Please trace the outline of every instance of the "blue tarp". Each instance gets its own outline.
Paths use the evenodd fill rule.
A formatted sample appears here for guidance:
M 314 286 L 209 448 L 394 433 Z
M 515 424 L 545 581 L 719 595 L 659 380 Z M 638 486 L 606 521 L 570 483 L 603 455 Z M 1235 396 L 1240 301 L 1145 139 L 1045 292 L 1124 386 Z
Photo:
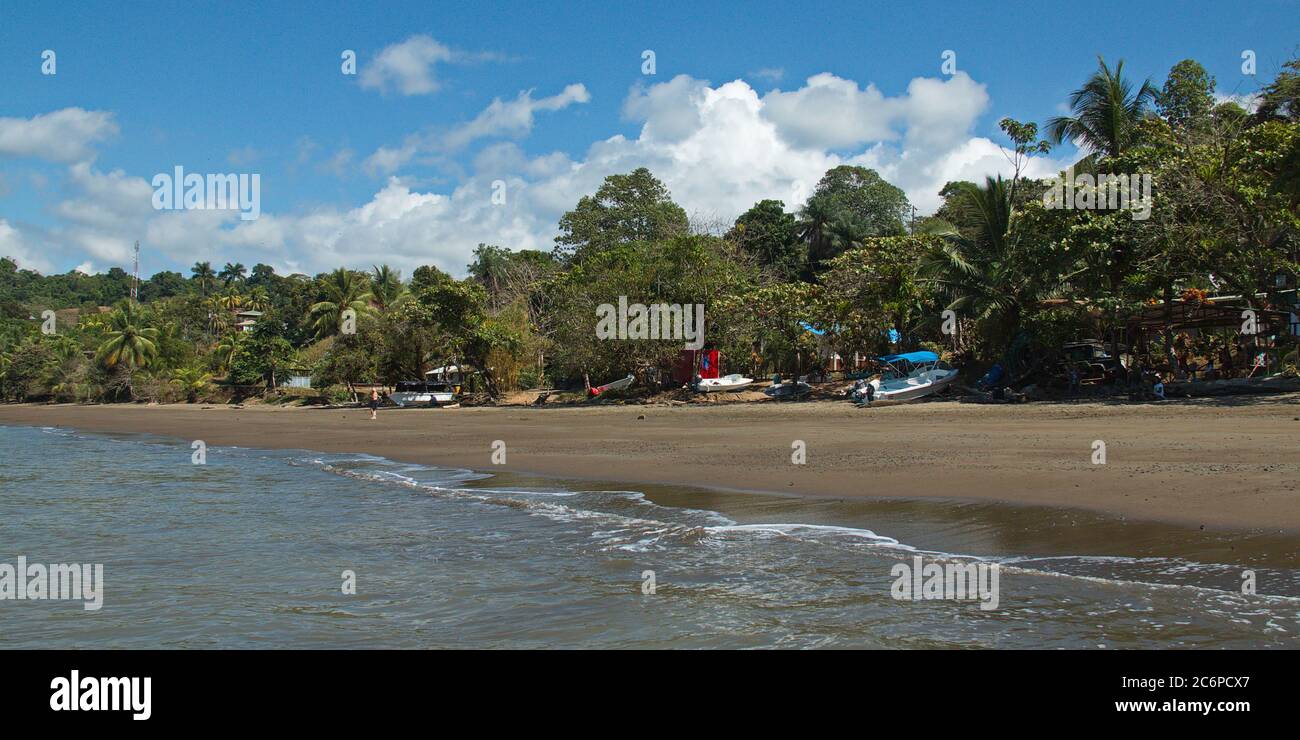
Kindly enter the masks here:
M 939 357 L 936 353 L 928 351 L 917 351 L 913 352 L 883 356 L 878 358 L 880 361 L 892 364 L 901 361 L 909 362 L 913 364 L 918 364 L 929 363 L 938 361 Z

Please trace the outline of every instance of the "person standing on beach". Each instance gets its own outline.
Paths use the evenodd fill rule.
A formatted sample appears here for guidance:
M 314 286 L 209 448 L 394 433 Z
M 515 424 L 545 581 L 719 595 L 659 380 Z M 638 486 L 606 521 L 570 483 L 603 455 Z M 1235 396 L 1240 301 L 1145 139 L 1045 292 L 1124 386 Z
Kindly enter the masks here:
M 377 389 L 372 389 L 370 396 L 369 405 L 371 415 L 370 416 L 370 420 L 377 420 L 377 410 L 379 406 L 379 395 Z

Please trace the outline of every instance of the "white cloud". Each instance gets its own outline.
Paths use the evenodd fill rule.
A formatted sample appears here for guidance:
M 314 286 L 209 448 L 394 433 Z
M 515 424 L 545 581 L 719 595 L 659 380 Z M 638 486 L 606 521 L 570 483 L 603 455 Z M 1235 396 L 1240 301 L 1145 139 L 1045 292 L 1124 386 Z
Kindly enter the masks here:
M 5 219 L 0 217 L 0 257 L 8 257 L 14 259 L 21 269 L 29 269 L 44 273 L 48 272 L 52 267 L 49 261 L 38 252 L 33 246 L 28 244 L 24 236 Z
M 453 188 L 435 188 L 408 177 L 391 177 L 365 202 L 352 207 L 328 206 L 292 213 L 264 212 L 258 220 L 244 223 L 231 211 L 154 212 L 148 182 L 118 171 L 101 172 L 84 163 L 68 167 L 67 196 L 52 208 L 60 223 L 44 235 L 9 226 L 0 245 L 33 257 L 33 244 L 56 243 L 67 252 L 67 263 L 88 259 L 94 265 L 128 265 L 130 245 L 139 237 L 147 254 L 159 250 L 180 266 L 197 260 L 265 262 L 283 270 L 313 273 L 344 265 L 360 269 L 384 261 L 408 274 L 418 265 L 431 264 L 460 275 L 481 241 L 518 249 L 551 249 L 559 217 L 584 195 L 594 192 L 606 176 L 645 166 L 661 179 L 688 214 L 729 221 L 760 199 L 774 198 L 797 210 L 827 169 L 842 164 L 867 165 L 904 190 L 922 215 L 939 206 L 938 191 L 950 179 L 980 180 L 986 175 L 1012 171 L 1004 150 L 988 138 L 973 136 L 973 128 L 990 104 L 985 88 L 962 73 L 944 79 L 917 78 L 897 97 L 830 75 L 815 75 L 801 89 L 760 94 L 742 79 L 715 86 L 683 75 L 657 85 L 633 88 L 624 104 L 624 113 L 642 124 L 634 136 L 615 135 L 593 143 L 578 157 L 558 151 L 530 157 L 514 140 L 493 142 L 476 152 Z M 536 99 L 527 91 L 508 101 L 497 100 L 471 122 L 440 136 L 424 132 L 370 156 L 376 169 L 396 169 L 422 158 L 445 157 L 450 150 L 487 137 L 522 137 L 532 129 L 537 111 L 560 109 L 590 99 L 585 87 L 573 84 L 555 96 Z M 1039 157 L 1031 161 L 1027 175 L 1038 177 L 1056 173 L 1065 163 Z M 493 182 L 505 182 L 506 203 L 493 203 Z
M 459 149 L 478 139 L 495 136 L 522 136 L 531 132 L 536 111 L 557 111 L 576 103 L 587 103 L 590 99 L 590 94 L 582 83 L 567 85 L 558 95 L 536 99 L 532 99 L 532 90 L 522 91 L 513 101 L 505 102 L 498 98 L 471 121 L 454 129 L 442 138 L 443 149 L 454 150 Z
M 359 82 L 362 88 L 379 90 L 386 93 L 392 88 L 403 95 L 418 95 L 436 92 L 441 87 L 434 75 L 434 68 L 437 63 L 451 61 L 454 57 L 454 51 L 427 35 L 415 35 L 399 43 L 388 46 L 379 52 L 372 61 L 363 67 L 359 76 Z
M 363 89 L 374 89 L 385 93 L 392 91 L 408 96 L 436 93 L 442 86 L 435 73 L 436 65 L 443 63 L 468 63 L 484 61 L 504 61 L 505 56 L 489 52 L 470 53 L 454 49 L 437 41 L 427 34 L 418 34 L 384 48 L 368 63 L 363 65 L 357 80 Z
M 566 86 L 558 95 L 536 99 L 532 97 L 533 90 L 521 91 L 514 100 L 506 101 L 497 98 L 472 120 L 443 133 L 431 132 L 408 135 L 400 146 L 379 148 L 364 161 L 364 168 L 373 174 L 390 174 L 409 164 L 421 154 L 443 154 L 457 151 L 480 139 L 494 137 L 511 137 L 520 138 L 530 133 L 533 127 L 536 112 L 555 111 L 590 100 L 590 94 L 581 82 Z
M 784 138 L 796 146 L 812 149 L 840 149 L 857 146 L 869 141 L 892 140 L 898 135 L 891 126 L 899 112 L 898 100 L 888 100 L 872 83 L 862 90 L 855 81 L 843 79 L 829 73 L 822 73 L 809 78 L 803 87 L 789 92 L 774 89 L 764 97 L 763 116 L 777 124 Z
M 94 157 L 92 145 L 117 134 L 118 128 L 111 113 L 100 111 L 89 111 L 74 107 L 35 116 L 29 119 L 0 117 L 0 156 L 30 157 L 63 163 L 86 161 Z

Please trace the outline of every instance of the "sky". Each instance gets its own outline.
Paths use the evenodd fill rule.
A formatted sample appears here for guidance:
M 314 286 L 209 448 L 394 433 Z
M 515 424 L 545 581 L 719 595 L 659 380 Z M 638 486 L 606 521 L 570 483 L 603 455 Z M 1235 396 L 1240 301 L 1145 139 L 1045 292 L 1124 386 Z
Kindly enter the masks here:
M 0 253 L 44 274 L 131 267 L 133 243 L 141 242 L 141 274 L 188 269 L 195 261 L 267 263 L 283 274 L 388 264 L 408 275 L 423 263 L 463 276 L 476 244 L 550 250 L 560 216 L 611 175 L 647 166 L 699 224 L 728 223 L 759 200 L 774 197 L 796 211 L 827 169 L 840 164 L 867 165 L 904 190 L 920 215 L 934 211 L 944 182 L 1010 172 L 998 121 L 1006 116 L 1043 125 L 1097 66 L 1097 57 L 1125 62 L 1125 75 L 1162 84 L 1170 67 L 1186 57 L 1198 60 L 1216 79 L 1218 94 L 1246 100 L 1300 50 L 1300 0 L 1225 2 L 953 3 L 914 2 L 396 3 L 317 2 L 55 3 L 10 0 L 0 3 Z M 177 169 L 201 175 L 257 175 L 258 217 L 232 209 L 160 208 L 155 177 Z M 1031 163 L 1029 175 L 1050 176 L 1079 156 L 1068 143 Z M 1242 66 L 1249 51 L 1256 74 Z

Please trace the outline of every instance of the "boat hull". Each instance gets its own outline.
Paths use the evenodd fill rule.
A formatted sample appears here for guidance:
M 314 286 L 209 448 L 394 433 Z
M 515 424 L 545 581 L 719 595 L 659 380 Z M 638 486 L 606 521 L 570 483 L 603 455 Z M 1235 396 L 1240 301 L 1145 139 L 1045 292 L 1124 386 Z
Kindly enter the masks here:
M 733 375 L 720 378 L 702 379 L 696 384 L 695 388 L 698 392 L 707 393 L 732 392 L 742 390 L 749 387 L 754 383 L 753 379 L 737 375 Z
M 778 385 L 770 386 L 762 391 L 767 395 L 773 398 L 780 399 L 791 399 L 803 396 L 811 392 L 811 386 L 805 383 L 799 383 L 795 384 L 787 383 Z
M 454 393 L 399 392 L 389 395 L 390 400 L 400 407 L 431 405 L 439 406 L 453 403 L 455 399 Z
M 955 371 L 951 371 L 942 377 L 928 378 L 921 382 L 910 382 L 892 387 L 887 383 L 875 390 L 873 401 L 908 401 L 928 396 L 941 391 L 953 384 L 957 379 L 959 374 Z M 908 379 L 911 381 L 920 379 Z

